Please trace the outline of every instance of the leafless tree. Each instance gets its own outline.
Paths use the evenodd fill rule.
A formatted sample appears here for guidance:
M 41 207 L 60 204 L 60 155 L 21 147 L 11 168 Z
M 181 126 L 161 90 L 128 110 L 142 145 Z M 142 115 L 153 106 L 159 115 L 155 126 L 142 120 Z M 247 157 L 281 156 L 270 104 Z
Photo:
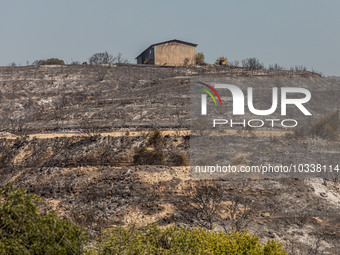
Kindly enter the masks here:
M 239 67 L 240 62 L 238 61 L 240 60 L 233 60 L 235 61 L 230 61 L 230 65 L 235 67 Z
M 246 68 L 250 70 L 253 70 L 264 69 L 264 67 L 263 63 L 261 63 L 257 58 L 251 57 L 253 58 L 249 58 L 242 60 L 242 67 Z
M 205 227 L 209 229 L 212 229 L 214 223 L 218 222 L 220 220 L 219 213 L 221 208 L 221 204 L 223 200 L 223 190 L 220 185 L 215 184 L 211 182 L 204 183 L 197 183 L 189 186 L 184 192 L 184 196 L 178 205 L 178 208 L 184 218 L 189 221 L 202 227 Z
M 284 70 L 284 68 L 276 63 L 277 64 L 269 65 L 268 69 L 271 70 Z
M 128 63 L 128 60 L 122 57 L 122 53 L 118 52 L 120 53 L 116 54 L 118 55 L 114 57 L 114 63 Z
M 240 195 L 233 195 L 231 198 L 231 202 L 225 206 L 223 208 L 227 216 L 221 220 L 221 224 L 225 231 L 227 232 L 231 230 L 242 231 L 248 226 L 252 219 L 252 216 L 254 212 L 251 205 L 251 201 L 248 199 Z
M 300 65 L 296 65 L 296 66 L 290 68 L 291 70 L 298 71 L 307 71 L 307 68 L 304 66 Z
M 91 65 L 98 64 L 109 64 L 124 63 L 128 63 L 128 60 L 122 57 L 122 53 L 119 52 L 115 57 L 107 52 L 107 51 L 100 53 L 96 53 L 89 58 L 89 64 L 93 64 Z
M 102 53 L 96 53 L 89 58 L 89 63 L 92 64 L 110 64 L 114 63 L 114 57 L 106 51 Z
M 296 224 L 299 228 L 303 228 L 303 227 L 311 217 L 311 215 L 310 211 L 306 208 L 300 212 L 299 213 L 298 215 L 291 217 L 291 219 L 295 225 Z
M 231 230 L 242 231 L 248 226 L 252 219 L 254 213 L 251 201 L 240 195 L 236 195 L 232 194 L 229 199 L 224 191 L 223 186 L 212 181 L 202 182 L 198 182 L 190 186 L 185 190 L 184 195 L 180 202 L 177 205 L 178 209 L 183 217 L 192 224 L 194 224 L 211 229 L 212 229 L 215 224 L 221 225 L 227 233 Z
M 289 254 L 300 255 L 316 255 L 321 254 L 320 251 L 321 243 L 322 239 L 319 237 L 314 244 L 310 247 L 306 247 L 306 246 L 299 243 L 294 242 L 296 241 L 290 243 L 287 247 L 288 252 Z

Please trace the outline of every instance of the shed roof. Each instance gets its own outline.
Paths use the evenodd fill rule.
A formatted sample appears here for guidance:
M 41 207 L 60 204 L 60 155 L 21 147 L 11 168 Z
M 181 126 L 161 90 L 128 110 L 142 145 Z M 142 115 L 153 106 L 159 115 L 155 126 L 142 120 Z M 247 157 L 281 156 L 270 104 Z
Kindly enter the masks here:
M 163 41 L 165 42 L 156 43 L 151 45 L 147 48 L 134 59 L 137 59 L 139 57 L 146 51 L 152 47 L 155 46 L 168 43 L 173 42 L 177 42 L 183 44 L 189 45 L 190 46 L 197 47 L 198 44 L 188 42 L 180 40 L 174 39 L 173 40 Z

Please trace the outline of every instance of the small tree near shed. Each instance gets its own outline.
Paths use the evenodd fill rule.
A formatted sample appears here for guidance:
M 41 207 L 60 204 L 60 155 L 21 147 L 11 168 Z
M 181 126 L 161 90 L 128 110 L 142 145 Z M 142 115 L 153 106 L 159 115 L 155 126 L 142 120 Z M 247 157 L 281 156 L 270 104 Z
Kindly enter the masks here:
M 203 65 L 207 64 L 205 62 L 205 57 L 203 53 L 204 52 L 200 52 L 196 54 L 195 57 L 195 61 L 196 65 Z

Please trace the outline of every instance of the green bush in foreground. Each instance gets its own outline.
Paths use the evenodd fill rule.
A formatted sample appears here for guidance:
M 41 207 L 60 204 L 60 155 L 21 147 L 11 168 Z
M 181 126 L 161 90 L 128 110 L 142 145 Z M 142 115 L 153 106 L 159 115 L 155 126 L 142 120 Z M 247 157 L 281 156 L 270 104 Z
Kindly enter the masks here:
M 112 228 L 105 231 L 101 239 L 97 244 L 97 249 L 89 250 L 87 254 L 212 254 L 228 254 L 283 255 L 287 254 L 282 244 L 275 240 L 262 243 L 257 236 L 249 234 L 248 232 L 235 232 L 227 233 L 220 231 L 210 231 L 200 228 L 189 228 L 173 226 L 165 229 L 161 229 L 155 224 L 151 224 L 144 228 L 140 229 L 132 227 L 127 228 L 119 227 Z
M 59 218 L 53 213 L 41 214 L 36 204 L 42 199 L 33 194 L 26 194 L 25 190 L 15 188 L 11 185 L 7 185 L 4 189 L 0 189 L 0 254 L 18 254 L 22 255 L 27 254 L 81 254 L 83 251 L 83 246 L 85 239 L 85 235 L 78 226 L 69 221 Z
M 36 204 L 42 199 L 33 194 L 26 194 L 25 190 L 15 188 L 10 184 L 3 189 L 0 189 L 0 254 L 8 255 L 15 254 L 86 254 L 90 255 L 97 254 L 168 254 L 226 254 L 283 255 L 287 254 L 282 244 L 275 240 L 271 240 L 265 243 L 261 242 L 258 237 L 247 232 L 237 232 L 225 233 L 221 231 L 211 231 L 201 228 L 189 228 L 174 226 L 162 229 L 155 224 L 151 224 L 143 228 L 138 229 L 134 227 L 117 227 L 105 230 L 102 235 L 100 240 L 93 246 L 84 251 L 86 236 L 78 226 L 69 221 L 58 218 L 54 213 L 41 214 Z

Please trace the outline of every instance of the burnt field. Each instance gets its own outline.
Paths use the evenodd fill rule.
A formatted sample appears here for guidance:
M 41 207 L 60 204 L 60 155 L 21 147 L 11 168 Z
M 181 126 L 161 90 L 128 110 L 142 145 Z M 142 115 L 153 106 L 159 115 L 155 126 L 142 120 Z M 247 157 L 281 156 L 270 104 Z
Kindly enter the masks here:
M 264 240 L 275 238 L 283 242 L 290 254 L 338 254 L 340 239 L 340 186 L 339 175 L 333 175 L 326 178 L 283 178 L 279 179 L 261 178 L 241 178 L 229 179 L 222 175 L 207 179 L 191 178 L 189 164 L 190 134 L 190 79 L 204 75 L 213 77 L 226 76 L 230 78 L 256 76 L 261 79 L 298 77 L 303 85 L 322 83 L 324 79 L 315 74 L 306 72 L 274 71 L 252 71 L 218 66 L 165 68 L 148 66 L 125 65 L 89 66 L 68 66 L 12 67 L 0 68 L 0 186 L 12 183 L 44 198 L 44 210 L 56 210 L 61 217 L 69 218 L 83 227 L 94 240 L 105 227 L 134 225 L 143 226 L 153 221 L 163 226 L 174 224 L 188 226 L 199 226 L 229 231 L 233 229 L 241 231 L 247 229 Z M 300 160 L 316 159 L 321 155 L 330 154 L 335 163 L 339 154 L 339 125 L 328 124 L 339 120 L 333 118 L 319 129 L 321 133 L 310 132 L 307 125 L 295 132 L 281 130 L 277 132 L 240 129 L 236 132 L 218 132 L 215 137 L 222 136 L 230 143 L 226 159 L 233 164 L 258 164 L 262 162 L 277 163 L 284 158 L 288 162 L 293 154 Z M 324 108 L 317 120 L 334 111 L 316 100 L 311 109 Z M 331 137 L 321 132 L 324 128 Z M 310 159 L 304 157 L 308 151 Z
M 76 66 L 41 66 L 19 67 L 0 67 L 0 130 L 8 132 L 21 132 L 32 133 L 87 130 L 94 129 L 109 131 L 123 129 L 127 130 L 158 127 L 165 128 L 189 128 L 189 114 L 190 78 L 201 76 L 222 77 L 271 77 L 304 77 L 309 81 L 314 81 L 320 79 L 319 75 L 307 72 L 256 70 L 246 70 L 242 68 L 231 68 L 220 66 L 194 67 L 163 67 L 128 65 L 88 65 Z

